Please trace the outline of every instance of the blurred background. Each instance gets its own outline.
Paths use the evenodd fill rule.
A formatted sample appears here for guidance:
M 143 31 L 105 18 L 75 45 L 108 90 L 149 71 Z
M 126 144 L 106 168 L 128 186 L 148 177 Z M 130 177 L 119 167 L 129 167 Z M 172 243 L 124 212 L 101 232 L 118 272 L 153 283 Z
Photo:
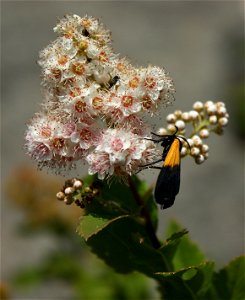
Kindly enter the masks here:
M 9 293 L 11 299 L 76 299 L 99 299 L 127 299 L 148 299 L 152 292 L 152 282 L 145 282 L 145 277 L 135 274 L 125 277 L 118 275 L 112 276 L 113 272 L 93 256 L 77 237 L 75 230 L 79 215 L 79 208 L 66 207 L 55 199 L 55 194 L 64 183 L 65 178 L 38 171 L 35 162 L 25 155 L 23 148 L 26 123 L 40 108 L 41 99 L 40 88 L 40 70 L 37 64 L 38 52 L 56 38 L 52 30 L 59 18 L 66 14 L 90 15 L 101 18 L 106 27 L 112 31 L 113 45 L 115 52 L 127 57 L 136 65 L 155 65 L 166 68 L 174 80 L 176 91 L 176 100 L 172 106 L 161 112 L 160 116 L 150 121 L 155 128 L 165 126 L 165 116 L 174 110 L 190 111 L 193 101 L 225 101 L 230 115 L 230 122 L 223 137 L 214 136 L 207 141 L 210 147 L 210 158 L 202 165 L 195 165 L 192 159 L 186 158 L 182 163 L 181 191 L 173 207 L 165 211 L 159 211 L 159 237 L 163 236 L 168 222 L 173 218 L 189 230 L 191 238 L 198 243 L 209 259 L 215 260 L 218 269 L 235 257 L 244 252 L 244 137 L 245 133 L 244 120 L 244 1 L 124 1 L 75 1 L 1 1 L 1 21 L 2 53 L 1 57 L 2 79 L 1 93 L 2 105 L 2 140 L 1 157 L 2 167 L 1 182 L 2 186 L 1 217 L 1 275 L 2 283 L 0 287 L 2 294 Z M 155 183 L 158 174 L 155 170 L 139 175 L 150 183 Z M 131 294 L 126 295 L 123 283 L 127 285 L 130 292 L 130 281 L 135 283 Z M 50 274 L 45 283 L 37 284 L 42 275 Z M 83 166 L 76 171 L 80 176 L 85 175 L 87 170 Z M 136 289 L 136 281 L 142 288 Z M 77 264 L 79 258 L 82 265 Z

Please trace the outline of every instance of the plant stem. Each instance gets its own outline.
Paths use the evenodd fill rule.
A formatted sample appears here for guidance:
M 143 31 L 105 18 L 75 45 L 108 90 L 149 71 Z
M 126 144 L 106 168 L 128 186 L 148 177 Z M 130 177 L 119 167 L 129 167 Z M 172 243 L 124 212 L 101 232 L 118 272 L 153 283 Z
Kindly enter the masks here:
M 138 192 L 138 191 L 135 186 L 134 182 L 130 176 L 129 175 L 128 180 L 129 186 L 134 197 L 138 205 L 142 207 L 141 211 L 141 215 L 144 219 L 146 223 L 146 230 L 150 239 L 152 243 L 152 246 L 157 249 L 158 248 L 162 245 L 161 244 L 158 239 L 155 233 L 155 231 L 153 225 L 151 221 L 150 215 L 147 209 L 145 208 L 143 199 L 141 197 Z

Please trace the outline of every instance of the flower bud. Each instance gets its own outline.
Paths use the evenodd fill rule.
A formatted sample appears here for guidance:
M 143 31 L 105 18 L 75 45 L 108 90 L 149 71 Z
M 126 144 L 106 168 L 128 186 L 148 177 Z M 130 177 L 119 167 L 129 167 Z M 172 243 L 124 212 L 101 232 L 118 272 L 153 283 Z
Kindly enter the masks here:
M 182 111 L 180 110 L 176 110 L 174 113 L 177 118 L 180 118 L 182 114 Z
M 216 115 L 212 115 L 209 117 L 209 121 L 211 125 L 215 125 L 217 122 L 217 116 Z
M 193 139 L 187 139 L 189 145 L 191 148 L 194 144 L 194 143 Z
M 159 135 L 166 135 L 168 133 L 166 129 L 164 128 L 159 128 L 157 132 Z
M 214 105 L 213 101 L 207 101 L 206 103 L 205 101 L 204 107 L 207 109 L 209 106 Z
M 181 150 L 181 157 L 183 157 L 187 155 L 187 149 L 184 145 Z
M 66 196 L 64 199 L 64 203 L 68 205 L 72 204 L 73 202 L 73 201 L 72 197 Z
M 226 108 L 222 106 L 220 106 L 219 108 L 218 106 L 217 113 L 219 116 L 225 116 L 226 112 Z
M 223 127 L 227 125 L 228 123 L 228 119 L 224 117 L 220 118 L 218 121 L 219 125 L 221 125 Z
M 202 151 L 202 153 L 207 153 L 209 150 L 209 146 L 207 144 L 203 144 L 201 149 Z
M 56 195 L 56 198 L 61 201 L 63 201 L 65 197 L 65 194 L 64 193 L 60 191 L 60 193 L 59 191 Z
M 203 104 L 202 102 L 198 101 L 196 101 L 193 105 L 193 109 L 197 111 L 201 111 L 202 110 L 204 105 Z
M 194 156 L 198 156 L 200 153 L 200 149 L 196 147 L 192 147 L 191 150 L 191 155 Z
M 174 133 L 176 131 L 176 127 L 174 125 L 170 124 L 167 126 L 167 128 L 170 133 Z
M 76 180 L 73 184 L 73 186 L 76 190 L 81 188 L 83 185 L 82 181 L 78 180 Z
M 87 193 L 92 192 L 91 188 L 89 187 L 85 187 L 84 191 Z
M 174 123 L 176 120 L 176 116 L 174 114 L 170 114 L 166 117 L 166 121 L 169 123 Z
M 178 128 L 180 131 L 185 129 L 185 122 L 182 120 L 177 120 L 175 123 L 175 124 Z
M 191 120 L 196 120 L 198 118 L 199 114 L 197 111 L 193 110 L 192 109 L 189 113 L 189 116 Z
M 203 153 L 204 158 L 205 160 L 208 159 L 209 155 L 209 153 L 207 152 L 205 153 Z
M 217 108 L 221 107 L 225 107 L 225 106 L 224 102 L 219 101 L 219 102 L 216 103 Z
M 212 105 L 207 106 L 207 111 L 208 115 L 214 115 L 217 111 L 216 105 L 212 104 Z
M 200 137 L 197 135 L 195 135 L 192 137 L 193 143 L 195 146 L 199 146 L 202 145 L 202 141 Z
M 202 129 L 199 134 L 200 134 L 200 137 L 203 138 L 208 138 L 209 136 L 209 130 L 207 129 Z
M 75 190 L 73 187 L 67 187 L 64 191 L 65 194 L 68 195 L 72 194 Z
M 188 112 L 184 112 L 183 114 L 182 112 L 181 118 L 182 120 L 188 122 L 190 119 L 189 113 Z
M 196 157 L 195 158 L 195 162 L 198 164 L 202 164 L 203 163 L 205 159 L 203 155 L 199 154 L 201 155 L 199 155 Z

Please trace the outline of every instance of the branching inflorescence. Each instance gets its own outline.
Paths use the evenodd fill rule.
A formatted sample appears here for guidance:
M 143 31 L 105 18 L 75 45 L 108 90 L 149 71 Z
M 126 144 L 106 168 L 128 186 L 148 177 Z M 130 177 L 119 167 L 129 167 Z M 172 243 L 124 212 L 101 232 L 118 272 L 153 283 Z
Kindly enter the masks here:
M 144 114 L 155 115 L 160 105 L 167 106 L 173 101 L 175 92 L 172 80 L 164 69 L 150 65 L 146 68 L 141 67 L 137 68 L 132 66 L 128 60 L 114 53 L 111 47 L 111 34 L 97 19 L 87 16 L 82 18 L 76 15 L 68 15 L 59 21 L 54 30 L 58 35 L 57 39 L 40 52 L 39 64 L 42 69 L 42 88 L 44 101 L 41 112 L 35 115 L 28 125 L 26 136 L 26 147 L 28 154 L 38 161 L 40 167 L 47 166 L 59 171 L 72 167 L 83 161 L 88 163 L 88 174 L 97 174 L 99 179 L 104 179 L 114 176 L 125 177 L 136 173 L 145 165 L 149 164 L 161 155 L 155 143 L 149 140 L 151 128 L 144 120 Z M 182 147 L 182 157 L 188 154 L 194 157 L 197 164 L 202 162 L 208 157 L 208 146 L 202 143 L 202 138 L 208 138 L 211 125 L 216 133 L 221 133 L 223 127 L 228 123 L 228 115 L 222 102 L 213 103 L 209 101 L 204 104 L 200 102 L 195 103 L 192 111 L 184 113 L 177 111 L 167 117 L 168 129 L 160 129 L 159 134 L 166 134 L 173 133 L 177 126 L 180 134 L 185 134 L 185 125 L 189 122 L 194 129 L 188 140 L 189 144 Z

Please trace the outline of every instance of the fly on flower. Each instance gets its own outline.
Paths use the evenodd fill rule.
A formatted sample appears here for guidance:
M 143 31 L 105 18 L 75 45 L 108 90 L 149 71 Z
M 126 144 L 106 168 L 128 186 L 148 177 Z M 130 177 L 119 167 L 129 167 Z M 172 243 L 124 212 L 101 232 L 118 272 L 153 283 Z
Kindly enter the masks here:
M 162 158 L 158 160 L 143 166 L 148 168 L 161 169 L 157 180 L 154 194 L 156 202 L 161 205 L 161 209 L 165 209 L 172 206 L 179 191 L 180 185 L 180 154 L 182 146 L 182 142 L 181 139 L 185 140 L 189 146 L 187 139 L 181 136 L 177 136 L 178 129 L 176 126 L 176 132 L 171 135 L 164 135 L 164 136 L 153 133 L 151 133 L 155 136 L 160 138 L 156 140 L 154 139 L 149 139 L 156 143 L 160 143 L 163 148 Z M 158 167 L 153 165 L 161 161 L 163 161 L 162 167 Z

